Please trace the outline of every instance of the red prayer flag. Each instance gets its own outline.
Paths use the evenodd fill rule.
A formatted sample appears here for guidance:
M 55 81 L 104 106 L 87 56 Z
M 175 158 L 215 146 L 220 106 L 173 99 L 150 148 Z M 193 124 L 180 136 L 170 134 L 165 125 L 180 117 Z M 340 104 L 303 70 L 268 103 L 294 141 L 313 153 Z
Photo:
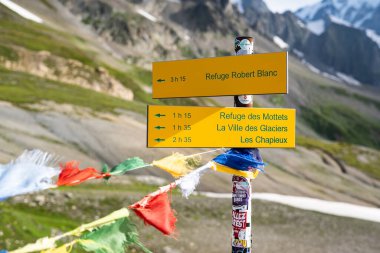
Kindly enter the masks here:
M 61 166 L 62 170 L 58 178 L 57 185 L 60 186 L 70 186 L 79 184 L 87 180 L 97 178 L 101 178 L 108 177 L 111 175 L 108 173 L 101 173 L 96 170 L 96 169 L 91 167 L 80 170 L 79 167 L 79 162 L 75 161 L 68 161 L 62 168 L 62 164 Z
M 137 216 L 144 220 L 145 223 L 151 225 L 166 235 L 172 235 L 175 230 L 175 224 L 177 220 L 174 214 L 174 212 L 170 205 L 170 201 L 167 194 L 168 191 L 176 187 L 175 183 L 171 184 L 161 188 L 157 191 L 146 196 L 138 202 L 129 207 L 135 212 Z

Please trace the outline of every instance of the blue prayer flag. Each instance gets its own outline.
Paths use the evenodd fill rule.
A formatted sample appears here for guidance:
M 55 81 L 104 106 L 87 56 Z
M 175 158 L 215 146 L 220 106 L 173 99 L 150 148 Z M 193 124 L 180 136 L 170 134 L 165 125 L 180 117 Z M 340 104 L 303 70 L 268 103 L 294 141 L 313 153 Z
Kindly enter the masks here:
M 222 154 L 219 155 L 212 160 L 217 163 L 237 170 L 244 171 L 252 171 L 252 169 L 256 169 L 262 172 L 265 165 L 257 148 L 233 148 Z

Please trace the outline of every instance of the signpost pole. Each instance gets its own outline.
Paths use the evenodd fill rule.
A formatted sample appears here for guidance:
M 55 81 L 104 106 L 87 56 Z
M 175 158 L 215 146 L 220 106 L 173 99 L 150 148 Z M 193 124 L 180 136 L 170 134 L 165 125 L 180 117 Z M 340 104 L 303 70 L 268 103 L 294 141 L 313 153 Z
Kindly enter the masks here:
M 252 228 L 251 215 L 252 211 L 251 192 L 251 183 L 250 179 L 243 177 L 234 175 L 232 178 L 233 187 L 232 192 L 232 235 L 231 239 L 232 249 L 232 253 L 251 253 L 252 237 Z M 251 37 L 235 37 L 235 55 L 242 55 L 253 54 L 254 46 L 254 39 Z M 250 95 L 241 95 L 239 96 L 234 96 L 234 103 L 235 107 L 254 107 L 252 102 L 254 96 Z

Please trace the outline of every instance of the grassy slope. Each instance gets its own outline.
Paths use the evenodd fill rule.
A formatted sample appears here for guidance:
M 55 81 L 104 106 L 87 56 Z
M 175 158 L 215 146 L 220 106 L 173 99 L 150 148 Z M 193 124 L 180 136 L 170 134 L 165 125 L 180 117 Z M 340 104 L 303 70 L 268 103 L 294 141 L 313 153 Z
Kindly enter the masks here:
M 347 143 L 333 142 L 315 139 L 302 136 L 297 137 L 297 145 L 300 145 L 310 149 L 318 149 L 330 154 L 337 158 L 341 160 L 345 163 L 360 170 L 368 175 L 373 178 L 380 180 L 380 152 L 376 150 L 373 150 L 350 144 Z
M 22 18 L 6 8 L 2 6 L 0 9 L 0 44 L 7 47 L 14 46 L 19 46 L 34 51 L 50 51 L 52 54 L 60 56 L 64 58 L 77 60 L 89 66 L 95 66 L 94 57 L 95 52 L 86 51 L 75 45 L 81 43 L 80 37 L 79 38 L 62 33 L 52 29 L 42 24 L 35 23 Z
M 3 234 L 0 240 L 0 248 L 14 249 L 22 246 L 27 242 L 32 242 L 39 238 L 50 235 L 53 230 L 67 231 L 76 227 L 78 222 L 70 218 L 68 214 L 57 213 L 41 208 L 31 208 L 23 204 L 11 205 L 0 203 L 0 209 L 1 217 L 0 215 L 1 230 Z
M 51 83 L 50 87 L 54 89 L 45 99 L 63 103 L 70 103 L 85 106 L 95 110 L 105 110 L 117 108 L 130 109 L 142 113 L 141 104 L 139 103 L 158 104 L 197 105 L 197 103 L 189 99 L 185 99 L 153 100 L 150 95 L 143 90 L 140 84 L 151 86 L 151 73 L 138 67 L 134 67 L 127 73 L 112 68 L 104 63 L 95 61 L 96 52 L 89 51 L 84 49 L 86 42 L 80 38 L 54 30 L 44 25 L 28 21 L 15 14 L 6 8 L 1 7 L 0 12 L 0 56 L 12 61 L 17 61 L 17 47 L 22 47 L 32 51 L 48 51 L 55 55 L 68 59 L 74 59 L 79 61 L 86 65 L 93 67 L 101 66 L 107 69 L 111 75 L 120 81 L 124 86 L 133 91 L 136 104 L 118 99 L 113 99 L 106 95 L 78 88 L 72 85 L 67 85 L 60 82 L 60 86 L 67 86 L 58 89 L 57 87 L 53 88 L 54 84 L 57 86 L 57 82 L 48 81 L 41 78 L 35 79 L 32 76 L 17 72 L 11 73 L 9 70 L 4 77 L 0 74 L 0 82 L 8 84 L 11 76 L 20 81 L 28 79 L 28 84 L 30 89 L 34 79 L 33 88 L 37 91 L 31 94 L 31 89 L 22 90 L 28 86 L 26 85 L 16 88 L 4 87 L 3 93 L 1 99 L 8 101 L 10 100 L 16 104 L 27 102 L 38 102 L 42 99 L 44 94 L 39 91 L 46 88 L 46 83 Z M 30 95 L 30 98 L 24 98 L 8 96 L 15 94 Z M 67 95 L 71 93 L 83 96 L 81 100 L 78 95 L 70 100 Z M 84 96 L 89 96 L 90 101 L 86 102 Z M 39 82 L 45 83 L 40 86 Z M 6 70 L 1 70 L 3 74 Z M 123 101 L 127 105 L 122 105 Z M 32 101 L 23 101 L 28 99 Z
M 87 107 L 97 111 L 112 111 L 116 108 L 130 110 L 141 113 L 145 113 L 145 105 L 139 102 L 145 102 L 152 101 L 146 93 L 130 78 L 123 73 L 105 66 L 118 79 L 128 88 L 134 92 L 137 102 L 130 102 L 101 93 L 76 86 L 57 82 L 38 77 L 25 73 L 6 70 L 0 68 L 0 100 L 7 101 L 22 107 L 28 103 L 37 103 L 43 100 L 50 100 L 60 103 L 65 103 Z M 75 46 L 79 42 L 83 42 L 78 38 L 58 32 L 42 25 L 26 21 L 5 8 L 1 8 L 0 11 L 0 44 L 0 56 L 12 61 L 18 61 L 17 52 L 14 46 L 19 46 L 34 51 L 39 51 L 44 50 L 56 55 L 64 58 L 77 60 L 87 65 L 94 67 L 98 65 L 94 60 L 93 56 L 95 52 L 87 52 Z
M 120 108 L 137 112 L 144 113 L 146 108 L 143 103 L 133 102 L 127 101 L 101 93 L 79 87 L 79 86 L 70 85 L 48 80 L 24 73 L 5 70 L 0 68 L 0 100 L 7 101 L 24 108 L 26 104 L 38 103 L 44 100 L 50 100 L 59 103 L 66 103 L 90 108 L 96 111 L 112 111 L 117 108 Z
M 339 105 L 322 105 L 316 108 L 312 108 L 302 107 L 302 116 L 313 129 L 323 136 L 331 140 L 343 141 L 347 142 L 376 148 L 380 148 L 380 124 L 361 115 L 351 108 Z

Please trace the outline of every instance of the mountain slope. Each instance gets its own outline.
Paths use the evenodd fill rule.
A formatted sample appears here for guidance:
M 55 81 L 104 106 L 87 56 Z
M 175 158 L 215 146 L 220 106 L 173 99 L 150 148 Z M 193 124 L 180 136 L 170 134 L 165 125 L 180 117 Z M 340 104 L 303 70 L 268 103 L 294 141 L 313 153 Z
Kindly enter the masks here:
M 348 73 L 362 82 L 367 83 L 371 83 L 376 85 L 380 85 L 380 72 L 378 67 L 380 63 L 380 49 L 377 44 L 367 37 L 365 32 L 354 28 L 334 23 L 331 23 L 320 36 L 310 36 L 302 48 L 302 52 L 306 54 L 311 62 L 323 62 L 329 65 L 334 65 L 335 69 L 344 73 Z M 346 40 L 342 38 L 350 38 Z M 350 60 L 355 58 L 355 61 Z
M 378 21 L 380 9 L 380 0 L 323 0 L 322 2 L 312 5 L 304 7 L 296 11 L 295 14 L 302 19 L 307 22 L 319 20 L 328 20 L 331 15 L 345 21 L 355 27 L 363 29 L 371 29 L 375 31 L 380 35 L 380 24 Z
M 20 4 L 41 17 L 45 23 L 37 24 L 27 21 L 0 5 L 0 139 L 0 163 L 7 163 L 27 148 L 39 148 L 59 155 L 62 161 L 76 159 L 84 166 L 100 168 L 104 162 L 111 166 L 133 156 L 142 157 L 147 163 L 175 152 L 193 154 L 211 149 L 146 149 L 146 104 L 222 105 L 232 107 L 233 97 L 156 100 L 151 99 L 150 70 L 151 61 L 229 55 L 233 50 L 234 33 L 253 35 L 255 39 L 257 53 L 282 51 L 265 32 L 268 27 L 279 36 L 296 42 L 306 30 L 291 25 L 299 21 L 293 14 L 279 15 L 265 14 L 265 7 L 254 26 L 248 23 L 236 7 L 228 1 L 191 1 L 184 3 L 164 0 L 138 1 L 113 0 L 105 1 L 40 1 L 16 0 Z M 254 96 L 255 106 L 297 108 L 297 147 L 293 149 L 260 149 L 267 165 L 265 174 L 261 174 L 253 183 L 255 192 L 270 192 L 340 201 L 376 207 L 380 207 L 380 154 L 379 150 L 380 102 L 379 90 L 366 86 L 349 86 L 332 79 L 325 73 L 319 73 L 293 54 L 289 56 L 289 94 Z M 155 167 L 139 170 L 122 177 L 112 178 L 108 185 L 95 180 L 83 185 L 16 197 L 0 203 L 0 248 L 16 248 L 41 237 L 62 232 L 132 203 L 158 187 L 138 182 L 142 175 L 159 176 L 161 182 L 170 182 L 174 179 Z M 264 252 L 292 251 L 317 253 L 330 251 L 355 252 L 378 252 L 378 244 L 375 239 L 379 229 L 379 224 L 303 211 L 263 201 L 254 201 L 254 249 Z M 155 252 L 222 252 L 229 248 L 230 200 L 195 197 L 185 200 L 174 191 L 172 198 L 173 206 L 177 210 L 179 239 L 164 238 L 153 229 L 136 220 L 142 241 Z M 211 171 L 203 176 L 198 189 L 204 191 L 231 192 L 231 176 Z M 115 96 L 110 89 L 95 90 L 96 84 L 106 88 L 109 80 L 114 80 L 133 93 L 133 100 L 128 100 Z M 70 63 L 75 64 L 79 79 L 67 72 L 55 73 Z M 198 18 L 199 11 L 211 14 L 211 27 Z M 203 163 L 215 156 L 216 152 L 202 156 Z M 203 29 L 187 29 L 198 25 Z M 144 30 L 139 30 L 140 21 Z M 117 39 L 119 32 L 123 39 Z M 105 74 L 109 79 L 100 78 Z
M 44 80 L 32 73 L 21 73 L 11 69 L 3 70 L 3 90 L 1 99 L 32 112 L 25 111 L 31 118 L 45 119 L 47 111 L 57 112 L 50 120 L 38 120 L 35 124 L 47 128 L 55 137 L 48 135 L 40 138 L 47 140 L 37 141 L 39 135 L 26 138 L 32 133 L 18 134 L 25 137 L 27 141 L 22 141 L 14 136 L 9 125 L 4 125 L 3 136 L 6 143 L 18 143 L 10 155 L 4 150 L 3 160 L 16 156 L 23 146 L 32 147 L 51 147 L 49 139 L 57 140 L 64 148 L 58 149 L 59 145 L 55 145 L 53 149 L 65 153 L 69 147 L 87 156 L 90 161 L 102 160 L 115 165 L 127 156 L 141 153 L 150 160 L 168 154 L 170 150 L 145 149 L 145 136 L 144 119 L 132 111 L 144 114 L 145 103 L 196 104 L 213 105 L 212 99 L 198 100 L 151 100 L 145 88 L 149 86 L 147 76 L 149 71 L 143 72 L 136 66 L 128 63 L 128 57 L 124 62 L 108 53 L 122 46 L 127 48 L 132 45 L 114 42 L 112 38 L 105 35 L 110 32 L 105 27 L 100 33 L 90 23 L 84 22 L 82 10 L 69 4 L 76 4 L 68 0 L 66 10 L 78 10 L 79 22 L 73 26 L 72 21 L 76 16 L 70 11 L 63 15 L 47 13 L 45 4 L 33 5 L 28 1 L 19 1 L 44 19 L 47 25 L 39 25 L 39 30 L 53 35 L 58 32 L 52 29 L 62 29 L 66 27 L 67 33 L 60 32 L 71 38 L 84 34 L 79 40 L 81 47 L 96 48 L 96 53 L 89 54 L 94 59 L 86 65 L 103 66 L 111 76 L 133 91 L 134 101 L 127 102 L 109 97 L 106 90 L 98 99 L 80 99 L 82 94 L 84 98 L 92 94 L 85 89 L 79 90 L 73 89 L 71 85 L 51 80 Z M 263 107 L 284 107 L 297 108 L 297 134 L 307 136 L 313 139 L 323 138 L 373 147 L 378 147 L 379 141 L 378 133 L 380 118 L 379 98 L 376 93 L 343 85 L 311 71 L 295 57 L 289 57 L 290 74 L 289 79 L 289 95 L 255 96 L 255 103 Z M 214 2 L 218 13 L 213 16 L 215 28 L 202 31 L 187 31 L 191 37 L 191 41 L 182 40 L 181 45 L 192 47 L 197 54 L 218 54 L 223 50 L 228 52 L 225 41 L 233 47 L 233 35 L 223 35 L 224 27 L 218 28 L 227 18 L 221 19 L 220 15 L 235 15 L 236 8 L 228 2 Z M 183 6 L 176 3 L 164 1 L 146 2 L 136 5 L 119 1 L 107 1 L 108 6 L 118 6 L 118 12 L 127 14 L 138 7 L 160 19 L 158 26 L 170 28 L 179 32 L 184 24 L 173 21 L 172 16 L 184 9 L 191 8 L 197 10 L 197 1 L 190 2 Z M 238 31 L 247 31 L 256 38 L 256 51 L 260 53 L 280 50 L 276 45 L 249 28 L 247 24 L 232 18 L 226 25 L 235 24 Z M 294 189 L 291 183 L 285 183 L 279 188 L 268 178 L 268 182 L 262 184 L 262 190 L 271 191 L 284 191 L 296 194 L 303 192 L 314 196 L 319 194 L 309 189 L 315 182 L 303 189 Z M 377 174 L 360 162 L 353 162 L 343 155 L 338 158 L 333 154 L 335 158 L 350 166 L 364 172 L 366 176 L 377 178 Z M 321 146 L 309 145 L 313 151 L 304 151 L 298 163 L 306 165 L 312 154 L 320 158 Z M 273 162 L 272 171 L 294 170 L 291 162 L 276 169 L 275 164 L 282 164 L 273 157 L 282 157 L 278 155 L 265 157 L 269 163 Z M 214 98 L 219 105 L 232 106 L 232 99 L 228 97 Z M 212 45 L 218 49 L 202 46 L 213 36 L 219 36 L 219 41 Z M 181 47 L 172 50 L 172 55 L 159 55 L 161 60 L 181 54 Z M 28 32 L 30 23 L 25 23 L 20 17 L 14 16 L 15 22 L 21 22 L 23 31 Z M 17 91 L 11 84 L 16 81 L 20 83 L 27 79 L 31 86 L 19 86 Z M 297 173 L 289 173 L 289 182 L 303 179 L 297 176 L 300 167 L 296 166 Z M 228 177 L 213 175 L 218 178 L 220 190 L 225 189 L 225 181 Z M 54 54 L 59 54 L 51 43 L 41 48 Z M 141 63 L 151 61 L 150 57 L 141 55 L 139 51 L 129 51 L 141 57 Z M 54 87 L 64 87 L 44 95 L 37 92 Z M 76 48 L 72 52 L 82 52 L 76 43 L 65 43 L 66 47 Z M 107 128 L 114 130 L 101 139 L 97 138 L 100 132 L 105 132 Z M 212 1 L 199 4 L 211 12 Z M 185 17 L 189 24 L 197 19 L 196 14 Z M 376 197 L 370 197 L 363 202 L 369 203 L 377 203 Z M 315 159 L 318 168 L 328 166 L 320 160 Z M 64 8 L 59 1 L 50 1 L 53 6 Z M 96 34 L 100 34 L 102 43 L 97 40 L 89 39 Z M 124 133 L 126 142 L 114 138 Z M 105 20 L 111 14 L 99 15 L 98 19 Z M 283 153 L 293 157 L 301 151 Z M 104 64 L 103 60 L 108 58 L 113 67 Z M 103 153 L 103 147 L 117 147 Z M 22 121 L 14 120 L 11 125 L 21 125 Z M 155 6 L 162 11 L 162 15 L 153 11 Z M 86 0 L 80 8 L 90 8 Z M 133 31 L 137 29 L 134 23 L 128 23 Z M 167 40 L 166 34 L 162 32 L 160 40 Z M 95 12 L 104 13 L 95 4 Z M 5 41 L 2 45 L 8 48 L 13 48 Z M 65 96 L 74 91 L 78 96 Z M 208 190 L 216 190 L 217 186 L 209 188 L 204 185 Z M 84 129 L 75 133 L 72 128 Z M 16 91 L 27 96 L 18 97 Z M 138 34 L 135 34 L 133 40 L 138 41 Z M 89 113 L 78 113 L 90 109 Z M 363 201 L 353 199 L 349 197 L 350 201 Z M 98 98 L 95 92 L 91 97 Z M 33 99 L 24 99 L 32 95 Z M 345 195 L 338 194 L 341 199 Z M 289 15 L 289 21 L 294 16 Z M 105 42 L 109 47 L 103 47 Z M 19 49 L 15 48 L 16 55 Z M 356 195 L 350 192 L 349 196 Z
M 329 75 L 341 80 L 346 83 L 351 84 L 356 84 L 360 83 L 380 86 L 378 65 L 380 60 L 380 52 L 379 37 L 373 30 L 359 30 L 349 23 L 336 17 L 326 13 L 329 9 L 323 9 L 324 3 L 329 1 L 324 2 L 304 11 L 304 20 L 302 20 L 294 14 L 288 11 L 282 14 L 277 13 L 273 13 L 264 8 L 256 9 L 247 5 L 245 10 L 242 14 L 251 26 L 251 27 L 271 40 L 278 37 L 286 43 L 289 50 L 294 52 L 303 60 Z M 254 0 L 255 5 L 264 4 L 262 0 Z M 320 6 L 323 13 L 323 19 L 318 16 Z M 314 17 L 309 19 L 310 15 Z

